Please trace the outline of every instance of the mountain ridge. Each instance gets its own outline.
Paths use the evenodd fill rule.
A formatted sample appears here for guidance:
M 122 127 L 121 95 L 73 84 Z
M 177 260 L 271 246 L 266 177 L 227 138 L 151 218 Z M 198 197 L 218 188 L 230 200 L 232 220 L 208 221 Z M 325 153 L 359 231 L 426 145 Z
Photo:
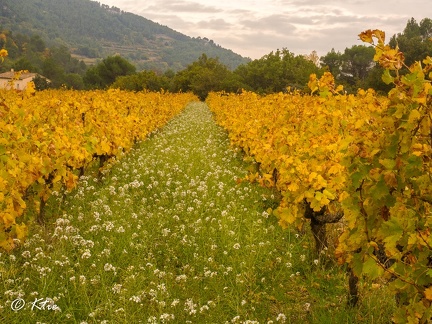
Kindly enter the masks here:
M 136 65 L 139 70 L 146 69 L 165 71 L 169 69 L 176 71 L 181 70 L 194 61 L 203 53 L 210 57 L 218 57 L 221 63 L 232 69 L 251 60 L 224 48 L 205 38 L 192 38 L 179 32 L 138 15 L 124 11 L 114 6 L 110 7 L 97 1 L 83 0 L 3 0 L 0 6 L 0 27 L 18 33 L 29 35 L 37 34 L 49 45 L 64 45 L 70 48 L 72 53 L 87 61 L 99 59 L 112 55 L 119 54 Z

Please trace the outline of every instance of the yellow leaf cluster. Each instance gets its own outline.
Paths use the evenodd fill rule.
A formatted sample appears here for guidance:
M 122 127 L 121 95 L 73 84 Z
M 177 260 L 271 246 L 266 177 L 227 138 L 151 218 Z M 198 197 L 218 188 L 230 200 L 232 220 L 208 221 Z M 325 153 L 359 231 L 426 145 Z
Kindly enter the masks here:
M 0 57 L 3 58 L 8 56 L 8 51 L 5 49 L 0 49 Z
M 371 90 L 361 91 L 357 96 L 351 95 L 339 94 L 332 75 L 326 72 L 319 80 L 315 75 L 311 75 L 308 84 L 312 91 L 320 91 L 320 97 L 296 92 L 284 94 L 280 93 L 260 97 L 250 92 L 244 92 L 239 95 L 223 95 L 212 92 L 206 101 L 213 112 L 218 123 L 228 131 L 232 145 L 240 147 L 256 161 L 260 163 L 261 184 L 276 187 L 282 194 L 281 207 L 275 211 L 283 224 L 302 222 L 304 210 L 302 206 L 304 198 L 316 212 L 327 207 L 339 199 L 339 195 L 345 192 L 347 177 L 345 166 L 341 162 L 344 155 L 343 151 L 351 144 L 350 130 L 354 130 L 363 136 L 363 128 L 369 129 L 374 126 L 371 116 L 386 108 L 386 99 L 379 97 Z M 327 93 L 324 99 L 322 93 Z
M 12 91 L 0 90 L 0 154 L 0 239 L 0 245 L 4 248 L 13 248 L 13 238 L 24 239 L 26 231 L 25 225 L 16 225 L 16 219 L 21 216 L 27 206 L 23 198 L 26 191 L 30 188 L 36 193 L 34 199 L 48 199 L 52 191 L 64 187 L 69 190 L 75 187 L 78 180 L 77 170 L 88 165 L 97 155 L 119 156 L 130 150 L 136 141 L 143 140 L 153 131 L 162 126 L 170 119 L 180 112 L 188 102 L 197 99 L 191 94 L 149 93 L 133 93 L 119 90 L 99 91 L 76 91 L 54 90 L 37 92 L 30 86 L 25 96 Z

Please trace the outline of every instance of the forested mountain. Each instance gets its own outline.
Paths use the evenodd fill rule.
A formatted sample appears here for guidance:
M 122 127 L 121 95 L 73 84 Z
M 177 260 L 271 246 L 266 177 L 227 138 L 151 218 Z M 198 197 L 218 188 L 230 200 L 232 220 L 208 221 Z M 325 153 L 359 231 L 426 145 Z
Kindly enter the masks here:
M 169 69 L 176 71 L 183 69 L 189 64 L 194 61 L 203 53 L 210 57 L 218 57 L 222 63 L 232 69 L 249 60 L 229 50 L 225 49 L 206 38 L 192 38 L 140 16 L 122 11 L 118 8 L 104 5 L 99 2 L 86 0 L 2 0 L 0 6 L 0 27 L 15 33 L 30 35 L 39 35 L 50 46 L 64 45 L 70 48 L 73 53 L 83 58 L 103 58 L 110 55 L 119 54 L 130 61 L 139 69 L 154 69 L 162 71 Z

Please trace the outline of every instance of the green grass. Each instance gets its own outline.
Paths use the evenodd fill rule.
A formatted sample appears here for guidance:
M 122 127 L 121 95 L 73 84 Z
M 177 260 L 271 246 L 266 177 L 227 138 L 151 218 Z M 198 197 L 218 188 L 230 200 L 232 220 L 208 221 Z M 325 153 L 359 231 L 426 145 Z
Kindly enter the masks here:
M 347 286 L 344 270 L 324 254 L 318 258 L 314 255 L 313 240 L 308 230 L 301 234 L 293 230 L 282 230 L 274 217 L 265 211 L 278 205 L 277 195 L 270 190 L 245 182 L 235 181 L 246 175 L 248 166 L 239 153 L 230 148 L 226 133 L 214 123 L 210 112 L 204 104 L 196 103 L 188 106 L 183 113 L 112 166 L 100 182 L 96 176 L 83 176 L 78 188 L 65 197 L 52 197 L 49 201 L 46 227 L 33 225 L 28 240 L 10 254 L 2 253 L 0 257 L 0 322 L 9 323 L 302 323 L 388 323 L 394 304 L 383 286 L 372 290 L 370 283 L 361 283 L 362 301 L 358 307 L 351 309 L 346 306 Z M 60 310 L 30 308 L 36 298 L 44 300 L 49 298 Z M 27 303 L 23 309 L 12 312 L 11 303 L 20 297 Z

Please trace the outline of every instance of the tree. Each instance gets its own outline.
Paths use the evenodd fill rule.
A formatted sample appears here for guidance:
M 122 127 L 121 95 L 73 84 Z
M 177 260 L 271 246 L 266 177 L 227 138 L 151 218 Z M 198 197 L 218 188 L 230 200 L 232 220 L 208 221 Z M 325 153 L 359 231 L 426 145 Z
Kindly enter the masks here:
M 100 89 L 104 87 L 104 82 L 98 72 L 97 66 L 93 66 L 88 69 L 83 79 L 85 84 L 86 88 L 96 89 Z
M 428 18 L 426 18 L 422 20 L 419 25 L 420 29 L 420 34 L 423 40 L 424 41 L 430 39 L 432 36 L 432 19 Z
M 64 83 L 65 72 L 61 65 L 57 63 L 53 59 L 49 57 L 43 62 L 42 67 L 42 73 L 44 77 L 46 77 L 52 81 L 52 86 L 55 88 L 62 86 Z
M 64 79 L 65 81 L 65 85 L 69 88 L 71 88 L 77 90 L 83 90 L 85 87 L 83 79 L 81 75 L 74 73 L 69 73 L 67 74 L 66 74 Z
M 28 36 L 3 30 L 0 34 L 0 43 L 7 48 L 10 55 L 7 64 L 2 68 L 12 68 L 17 71 L 21 70 L 25 70 L 42 75 L 50 80 L 49 87 L 54 88 L 64 86 L 76 89 L 83 89 L 83 84 L 82 77 L 87 69 L 87 67 L 83 61 L 79 61 L 71 56 L 69 49 L 65 46 L 59 46 L 51 48 L 47 48 L 45 43 L 39 35 Z M 47 87 L 44 80 L 40 80 L 36 86 L 37 89 L 43 89 Z
M 36 75 L 36 76 L 33 80 L 33 81 L 35 85 L 35 89 L 39 91 L 44 90 L 51 88 L 51 84 L 49 83 L 47 79 L 38 75 Z
M 373 47 L 359 46 L 355 45 L 350 48 L 346 48 L 343 54 L 332 49 L 329 53 L 321 58 L 321 64 L 333 74 L 336 80 L 344 85 L 345 89 L 349 92 L 356 92 L 358 88 L 372 88 L 378 91 L 387 93 L 391 87 L 382 81 L 383 68 L 373 62 L 374 52 Z M 429 40 L 432 35 L 432 19 L 425 18 L 418 24 L 413 17 L 408 22 L 403 32 L 393 36 L 390 40 L 389 45 L 394 48 L 398 46 L 400 51 L 404 53 L 405 58 L 405 62 L 408 66 L 417 61 L 421 61 L 428 56 L 432 56 L 432 42 Z
M 360 46 L 356 45 L 345 49 L 344 53 L 336 52 L 333 48 L 331 51 L 321 58 L 321 65 L 332 74 L 339 83 L 343 85 L 346 91 L 351 92 L 356 92 L 358 88 L 365 87 L 368 81 L 372 83 L 378 80 L 368 80 L 370 71 L 377 65 L 373 62 L 374 50 L 372 47 Z M 379 82 L 382 82 L 380 77 Z
M 67 73 L 71 73 L 84 74 L 86 70 L 86 66 L 84 62 L 73 58 L 69 50 L 66 46 L 60 46 L 50 49 L 46 54 L 58 64 L 63 67 L 64 71 Z
M 79 46 L 75 53 L 80 55 L 85 56 L 89 58 L 95 58 L 99 56 L 100 54 L 98 50 L 89 46 Z
M 368 73 L 368 74 L 361 84 L 362 89 L 366 89 L 371 88 L 384 95 L 387 95 L 390 90 L 392 89 L 392 85 L 391 84 L 387 84 L 383 82 L 382 77 L 384 70 L 381 66 L 377 65 L 375 65 Z
M 45 43 L 41 38 L 39 35 L 33 35 L 30 39 L 29 44 L 29 48 L 34 52 L 42 52 L 44 51 L 46 47 Z
M 422 61 L 426 57 L 432 55 L 432 43 L 429 39 L 432 35 L 432 20 L 428 18 L 423 19 L 419 25 L 413 17 L 408 22 L 403 32 L 393 36 L 390 40 L 389 44 L 392 48 L 398 46 L 401 52 L 403 52 L 405 57 L 405 63 L 409 66 L 416 61 Z
M 356 91 L 358 87 L 362 87 L 365 80 L 372 68 L 376 65 L 373 60 L 374 54 L 374 48 L 370 46 L 359 45 L 355 45 L 350 48 L 346 48 L 342 57 L 341 75 L 339 79 L 345 83 L 353 88 L 352 90 Z
M 142 71 L 135 74 L 124 76 L 117 77 L 116 81 L 111 85 L 111 88 L 118 88 L 123 90 L 138 91 L 147 90 L 151 91 L 169 90 L 169 86 L 170 82 L 169 78 L 165 76 L 159 76 L 153 71 Z
M 337 52 L 336 52 L 333 47 L 332 50 L 328 53 L 325 56 L 321 57 L 321 66 L 325 67 L 328 71 L 332 73 L 333 76 L 337 79 L 339 78 L 342 67 L 342 64 L 343 60 L 342 55 L 339 51 Z
M 34 66 L 27 58 L 23 57 L 19 59 L 12 65 L 14 69 L 14 70 L 18 71 L 23 70 L 27 70 L 33 72 L 40 72 Z
M 414 18 L 410 18 L 412 19 L 408 20 L 407 24 L 403 32 L 403 35 L 408 38 L 411 38 L 420 36 L 420 28 L 415 19 Z
M 320 58 L 315 50 L 313 50 L 310 54 L 306 54 L 302 56 L 307 60 L 308 60 L 312 62 L 318 67 L 320 67 Z
M 97 88 L 102 89 L 108 87 L 115 82 L 116 78 L 120 76 L 124 76 L 134 74 L 136 70 L 135 66 L 130 63 L 125 59 L 119 56 L 111 56 L 106 58 L 99 64 L 88 69 L 84 77 L 84 81 L 87 87 L 92 88 Z
M 228 92 L 237 91 L 241 85 L 237 82 L 231 71 L 216 58 L 209 58 L 206 54 L 202 54 L 198 59 L 198 60 L 189 65 L 186 69 L 177 73 L 173 80 L 173 91 L 191 91 L 198 96 L 201 100 L 205 100 L 209 92 L 214 91 L 221 91 L 223 90 Z
M 306 59 L 302 56 L 296 56 L 286 49 L 281 50 L 269 53 L 261 58 L 240 66 L 233 72 L 239 76 L 241 82 L 245 84 L 245 88 L 260 93 L 270 93 L 286 91 L 287 87 L 304 89 L 309 79 L 310 74 L 314 73 L 319 74 L 321 70 L 311 61 Z

